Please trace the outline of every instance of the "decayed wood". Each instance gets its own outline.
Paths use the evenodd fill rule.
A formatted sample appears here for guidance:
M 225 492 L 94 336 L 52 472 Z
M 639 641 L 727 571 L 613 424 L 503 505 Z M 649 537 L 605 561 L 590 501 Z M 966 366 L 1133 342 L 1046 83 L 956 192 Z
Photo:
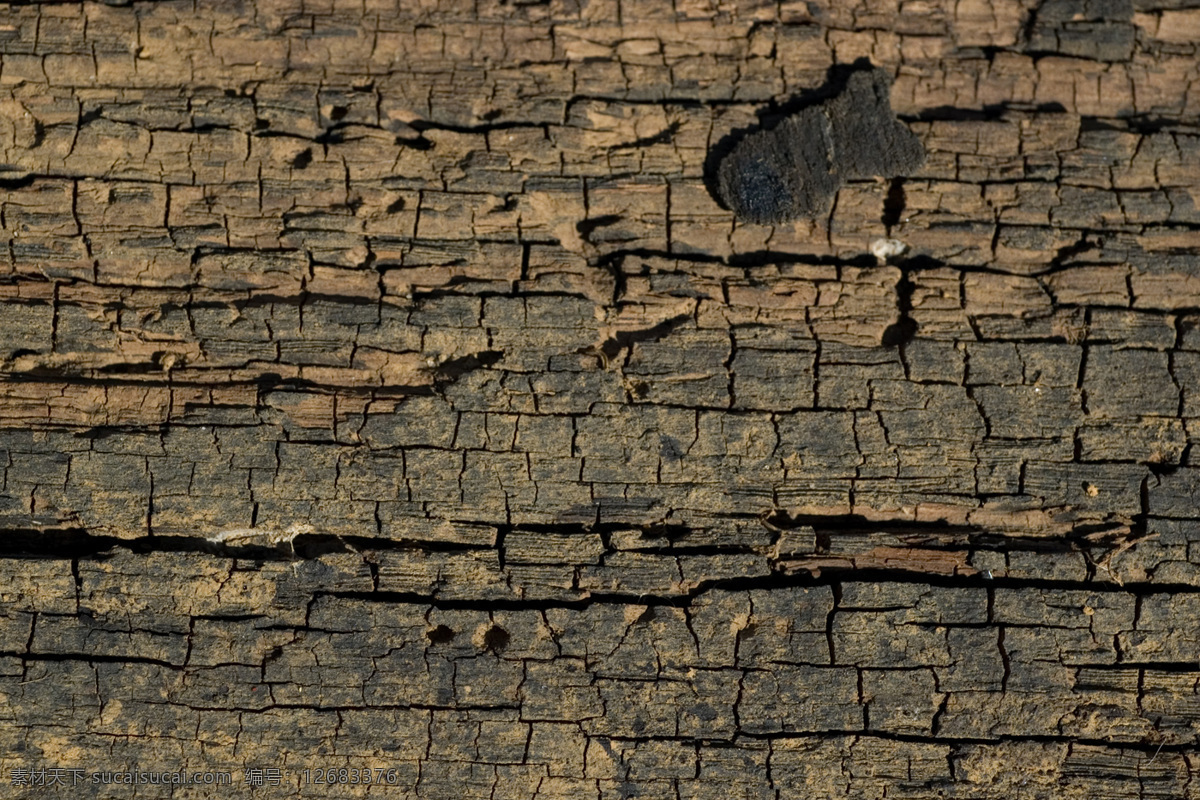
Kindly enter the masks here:
M 161 789 L 90 783 L 99 772 L 219 771 L 262 796 L 465 798 L 1200 798 L 1200 711 L 1200 474 L 1192 457 L 1199 372 L 1200 10 L 1178 1 L 667 2 L 183 2 L 120 4 L 54 3 L 0 7 L 0 469 L 0 781 L 11 796 L 39 796 L 38 770 L 86 770 L 77 797 L 134 797 Z M 774 227 L 739 223 L 711 194 L 715 155 L 815 98 L 835 67 L 863 59 L 890 74 L 892 107 L 925 148 L 925 165 L 896 180 L 849 180 L 823 216 Z M 373 786 L 305 782 L 327 769 L 372 770 Z M 212 797 L 213 788 L 191 784 L 170 796 Z

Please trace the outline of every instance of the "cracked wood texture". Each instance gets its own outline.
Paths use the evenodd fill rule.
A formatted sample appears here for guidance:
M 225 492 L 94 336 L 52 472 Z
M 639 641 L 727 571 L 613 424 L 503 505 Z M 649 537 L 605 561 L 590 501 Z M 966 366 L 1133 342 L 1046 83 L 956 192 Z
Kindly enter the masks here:
M 861 0 L 824 2 L 384 0 L 170 1 L 119 5 L 52 3 L 0 7 L 0 470 L 0 774 L 8 796 L 43 795 L 9 781 L 20 769 L 157 770 L 285 771 L 256 795 L 521 800 L 1200 799 L 1200 473 L 1191 444 L 1200 433 L 1200 66 L 1200 11 L 1191 0 Z M 705 188 L 711 150 L 863 58 L 893 75 L 892 105 L 929 155 L 906 179 L 848 182 L 824 217 L 777 227 L 738 224 Z M 310 785 L 302 769 L 392 769 L 388 785 Z M 144 797 L 160 788 L 79 785 L 73 797 Z M 881 236 L 904 241 L 908 253 L 882 265 L 868 253 Z M 179 786 L 171 797 L 210 797 L 207 787 Z

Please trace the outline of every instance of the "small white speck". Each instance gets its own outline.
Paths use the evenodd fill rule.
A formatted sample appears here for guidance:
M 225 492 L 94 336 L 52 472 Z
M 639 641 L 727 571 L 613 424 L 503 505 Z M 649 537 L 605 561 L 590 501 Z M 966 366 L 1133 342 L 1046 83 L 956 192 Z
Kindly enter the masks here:
M 886 263 L 888 259 L 902 255 L 908 250 L 908 246 L 899 240 L 881 238 L 873 241 L 870 247 L 870 251 L 876 258 L 880 264 Z

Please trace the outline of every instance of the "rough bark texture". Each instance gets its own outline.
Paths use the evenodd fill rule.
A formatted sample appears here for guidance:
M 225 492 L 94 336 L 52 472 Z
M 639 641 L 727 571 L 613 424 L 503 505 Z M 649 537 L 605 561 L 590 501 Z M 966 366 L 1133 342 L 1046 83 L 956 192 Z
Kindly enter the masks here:
M 8 796 L 43 795 L 10 782 L 21 769 L 162 770 L 284 771 L 260 796 L 649 800 L 1200 798 L 1200 477 L 1191 443 L 1200 433 L 1200 67 L 1200 11 L 1185 1 L 915 0 L 850 3 L 554 0 L 550 2 L 194 2 L 4 6 L 0 16 L 1 281 L 0 286 L 0 779 Z M 776 227 L 738 224 L 709 194 L 713 154 L 770 115 L 793 113 L 838 65 L 863 58 L 892 74 L 891 104 L 929 155 L 905 180 L 847 182 L 823 217 Z M 303 769 L 392 769 L 385 786 L 305 784 Z M 163 797 L 161 788 L 79 785 L 73 797 Z M 869 254 L 884 236 L 909 247 L 889 265 Z M 189 786 L 173 797 L 213 797 L 213 788 Z

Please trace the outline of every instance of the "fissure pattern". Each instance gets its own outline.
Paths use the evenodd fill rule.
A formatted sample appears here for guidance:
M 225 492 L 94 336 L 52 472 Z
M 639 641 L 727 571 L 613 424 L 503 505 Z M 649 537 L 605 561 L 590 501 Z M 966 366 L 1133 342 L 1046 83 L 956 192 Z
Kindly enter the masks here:
M 4 5 L 0 20 L 0 675 L 0 780 L 24 765 L 74 767 L 99 752 L 110 762 L 89 768 L 289 769 L 289 780 L 263 794 L 500 798 L 1194 798 L 1200 689 L 1196 435 L 1200 334 L 1196 9 L 1179 2 L 752 3 L 660 2 L 168 3 Z M 849 180 L 819 218 L 778 226 L 740 224 L 712 198 L 713 158 L 728 138 L 793 112 L 840 66 L 866 59 L 892 76 L 891 105 L 928 155 L 903 181 Z M 299 769 L 395 767 L 391 787 L 300 785 Z

